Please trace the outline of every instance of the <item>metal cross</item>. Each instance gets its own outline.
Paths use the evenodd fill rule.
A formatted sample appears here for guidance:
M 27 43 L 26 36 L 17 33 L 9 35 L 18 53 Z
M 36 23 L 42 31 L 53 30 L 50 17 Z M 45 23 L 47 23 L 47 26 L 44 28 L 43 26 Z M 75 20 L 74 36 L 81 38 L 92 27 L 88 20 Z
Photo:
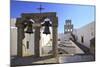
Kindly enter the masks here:
M 41 14 L 42 10 L 44 10 L 44 9 L 40 3 L 40 6 L 41 7 L 37 8 L 40 12 Z

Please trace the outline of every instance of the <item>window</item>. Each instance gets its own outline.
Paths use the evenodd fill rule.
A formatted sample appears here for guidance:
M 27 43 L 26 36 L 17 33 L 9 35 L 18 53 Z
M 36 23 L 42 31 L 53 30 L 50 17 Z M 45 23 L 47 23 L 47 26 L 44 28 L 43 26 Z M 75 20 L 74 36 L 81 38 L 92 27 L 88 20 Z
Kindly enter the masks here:
M 71 30 L 72 32 L 72 29 Z
M 70 31 L 70 29 L 67 30 Z
M 27 41 L 27 49 L 29 49 L 29 41 Z
M 84 38 L 85 37 L 81 36 L 81 42 L 84 43 Z
M 67 29 L 65 29 L 65 32 L 67 32 Z

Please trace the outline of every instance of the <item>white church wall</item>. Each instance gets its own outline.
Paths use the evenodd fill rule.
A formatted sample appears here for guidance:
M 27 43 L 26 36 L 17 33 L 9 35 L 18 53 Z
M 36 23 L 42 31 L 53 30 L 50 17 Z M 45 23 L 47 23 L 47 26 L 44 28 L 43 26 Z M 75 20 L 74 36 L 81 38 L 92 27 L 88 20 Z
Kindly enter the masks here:
M 17 28 L 15 26 L 16 19 L 11 19 L 10 26 L 10 50 L 11 56 L 17 55 Z
M 47 34 L 43 34 L 44 30 L 44 27 L 43 27 L 39 30 L 41 31 L 40 36 L 41 36 L 40 43 L 40 54 L 41 56 L 46 55 L 48 55 L 49 52 L 52 51 L 52 45 L 53 47 L 52 42 L 52 29 L 53 28 L 49 27 L 50 31 L 51 34 L 45 35 Z
M 74 31 L 74 33 L 77 37 L 77 41 L 83 45 L 89 48 L 90 48 L 90 40 L 95 37 L 95 22 L 92 22 L 76 30 L 76 34 Z M 83 38 L 84 42 L 82 44 L 81 40 L 83 36 Z
M 32 34 L 27 34 L 26 32 L 25 37 L 23 41 L 23 56 L 29 56 L 34 55 L 34 33 Z M 27 40 L 29 43 L 29 45 L 27 45 Z
M 70 33 L 64 34 L 65 33 L 61 33 L 59 34 L 58 35 L 58 40 L 59 38 L 62 42 L 67 41 L 71 38 L 71 34 Z
M 17 18 L 12 18 L 10 21 L 10 27 L 15 27 L 16 19 Z

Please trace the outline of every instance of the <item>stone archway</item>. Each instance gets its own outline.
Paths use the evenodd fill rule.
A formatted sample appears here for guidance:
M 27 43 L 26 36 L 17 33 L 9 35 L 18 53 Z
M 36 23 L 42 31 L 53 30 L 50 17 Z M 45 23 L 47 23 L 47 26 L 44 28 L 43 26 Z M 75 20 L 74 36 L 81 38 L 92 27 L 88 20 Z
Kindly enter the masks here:
M 53 47 L 52 45 L 53 50 L 53 54 L 51 55 L 56 56 L 57 56 L 57 34 L 58 36 L 57 32 L 58 22 L 58 17 L 57 17 L 55 12 L 50 12 L 46 13 L 22 13 L 20 18 L 17 18 L 16 25 L 17 29 L 18 27 L 17 34 L 18 34 L 17 37 L 18 37 L 17 42 L 17 55 L 19 56 L 23 56 L 23 46 L 22 48 L 23 44 L 22 41 L 25 37 L 24 28 L 24 24 L 28 17 L 29 18 L 30 18 L 34 20 L 35 22 L 35 24 L 33 24 L 35 31 L 35 38 L 34 36 L 35 40 L 34 43 L 35 49 L 34 47 L 35 52 L 35 56 L 38 57 L 40 56 L 40 48 L 39 50 L 40 44 L 39 42 L 40 38 L 40 33 L 41 23 L 46 17 L 50 18 L 50 19 L 52 22 L 52 35 L 53 33 L 52 38 L 53 40 L 52 41 Z

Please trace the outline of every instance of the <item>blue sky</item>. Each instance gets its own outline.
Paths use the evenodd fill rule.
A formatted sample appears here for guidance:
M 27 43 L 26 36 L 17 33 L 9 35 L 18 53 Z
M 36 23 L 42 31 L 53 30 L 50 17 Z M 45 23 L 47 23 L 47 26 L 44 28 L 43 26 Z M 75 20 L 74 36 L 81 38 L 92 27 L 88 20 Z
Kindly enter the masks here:
M 82 6 L 84 5 L 79 5 L 65 4 L 61 4 L 47 3 L 41 3 L 43 8 L 46 8 L 41 12 L 56 12 L 58 17 L 58 25 L 59 23 L 58 27 L 58 31 L 59 33 L 63 33 L 64 32 L 64 28 L 65 20 L 67 19 L 71 19 L 72 21 L 73 26 L 74 24 L 74 28 L 79 28 L 93 21 L 95 21 L 95 6 L 91 6 L 87 5 L 89 6 L 86 5 Z M 15 18 L 20 17 L 21 13 L 37 13 L 40 11 L 36 9 L 39 7 L 40 3 L 41 2 L 30 2 L 16 1 L 11 1 L 11 18 Z

